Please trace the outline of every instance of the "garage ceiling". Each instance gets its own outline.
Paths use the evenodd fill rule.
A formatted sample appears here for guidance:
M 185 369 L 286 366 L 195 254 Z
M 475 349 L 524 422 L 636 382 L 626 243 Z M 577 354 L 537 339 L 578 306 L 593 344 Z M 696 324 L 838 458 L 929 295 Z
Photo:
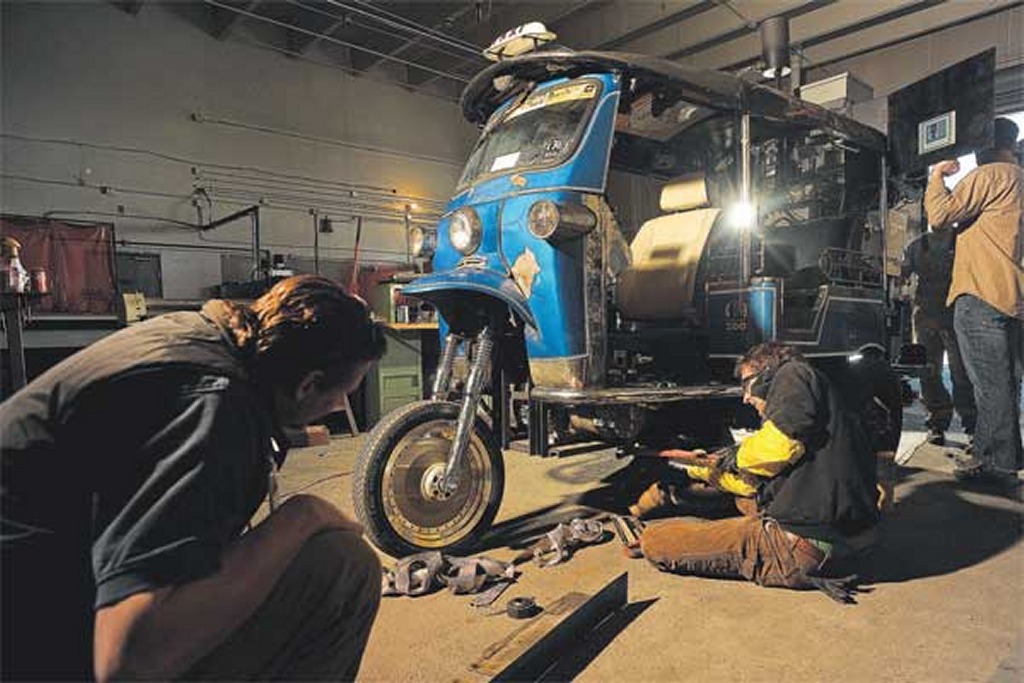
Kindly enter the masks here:
M 358 0 L 201 0 L 205 7 L 193 17 L 214 39 L 243 41 L 296 58 L 327 64 L 363 76 L 390 81 L 454 99 L 472 76 L 487 64 L 479 52 L 496 36 L 526 21 L 540 20 L 559 34 L 559 43 L 578 49 L 616 50 L 656 55 L 701 67 L 756 72 L 760 61 L 759 21 L 782 14 L 790 19 L 791 44 L 803 57 L 805 68 L 816 68 L 991 15 L 1024 4 L 1021 0 L 567 0 L 532 1 L 472 0 L 457 2 L 393 2 Z M 145 0 L 117 0 L 126 11 L 138 13 Z

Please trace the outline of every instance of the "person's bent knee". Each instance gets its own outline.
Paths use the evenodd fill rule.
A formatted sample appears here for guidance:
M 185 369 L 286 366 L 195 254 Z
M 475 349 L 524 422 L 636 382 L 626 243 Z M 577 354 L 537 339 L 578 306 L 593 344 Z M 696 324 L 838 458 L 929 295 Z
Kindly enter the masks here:
M 673 554 L 669 545 L 671 541 L 671 534 L 667 534 L 664 530 L 659 531 L 658 525 L 654 525 L 644 529 L 639 539 L 639 546 L 644 558 L 659 569 L 663 571 L 673 571 Z
M 319 532 L 310 538 L 303 547 L 299 555 L 306 558 L 320 566 L 329 568 L 333 572 L 343 573 L 347 575 L 348 583 L 361 585 L 367 583 L 379 587 L 381 572 L 381 564 L 377 555 L 370 545 L 356 531 L 345 529 L 333 529 Z

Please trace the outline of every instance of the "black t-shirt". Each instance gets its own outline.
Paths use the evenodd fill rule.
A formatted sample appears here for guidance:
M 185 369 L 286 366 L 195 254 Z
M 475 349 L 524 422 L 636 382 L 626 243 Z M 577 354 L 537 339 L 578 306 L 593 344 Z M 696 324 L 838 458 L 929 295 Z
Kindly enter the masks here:
M 191 581 L 218 571 L 223 548 L 240 534 L 265 495 L 273 451 L 274 424 L 269 410 L 245 375 L 215 324 L 195 313 L 136 330 L 125 330 L 57 366 L 0 406 L 2 482 L 0 509 L 3 603 L 3 677 L 88 678 L 92 675 L 92 622 L 95 608 L 113 604 L 132 594 Z M 141 352 L 147 345 L 164 349 L 152 356 Z
M 793 532 L 809 537 L 830 540 L 856 534 L 869 528 L 877 522 L 875 458 L 874 450 L 857 414 L 823 374 L 804 362 L 789 361 L 779 367 L 771 383 L 766 399 L 765 419 L 772 421 L 784 434 L 803 443 L 805 452 L 795 464 L 764 484 L 758 494 L 759 508 Z

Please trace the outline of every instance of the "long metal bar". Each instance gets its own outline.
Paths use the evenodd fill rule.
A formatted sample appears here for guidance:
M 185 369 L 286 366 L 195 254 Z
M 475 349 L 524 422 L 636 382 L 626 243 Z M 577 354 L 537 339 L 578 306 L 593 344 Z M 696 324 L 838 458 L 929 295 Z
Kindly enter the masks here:
M 623 572 L 594 592 L 587 594 L 576 589 L 542 606 L 544 610 L 501 640 L 489 646 L 470 667 L 473 672 L 495 682 L 544 680 L 544 675 L 562 658 L 580 654 L 582 637 L 592 632 L 602 623 L 606 623 L 628 603 L 628 574 Z M 577 578 L 577 585 L 588 580 L 586 575 Z
M 605 405 L 615 405 L 676 402 L 692 400 L 725 399 L 736 399 L 742 396 L 741 387 L 729 385 L 695 385 L 675 387 L 628 387 L 585 389 L 568 389 L 534 388 L 531 393 L 531 399 L 547 403 L 567 405 L 583 403 Z
M 752 207 L 751 168 L 751 118 L 749 113 L 745 112 L 741 115 L 740 124 L 740 167 L 741 175 L 740 198 L 745 211 Z M 751 273 L 750 253 L 752 225 L 743 225 L 741 229 L 740 244 L 741 286 L 748 286 Z
M 215 0 L 203 0 L 206 4 L 230 11 L 292 31 L 314 37 L 318 36 L 323 40 L 348 48 L 372 54 L 381 58 L 432 73 L 438 76 L 462 83 L 468 83 L 469 79 L 461 77 L 420 64 L 399 58 L 390 56 L 384 53 L 360 45 L 321 34 L 290 23 L 277 20 L 266 16 L 236 8 Z

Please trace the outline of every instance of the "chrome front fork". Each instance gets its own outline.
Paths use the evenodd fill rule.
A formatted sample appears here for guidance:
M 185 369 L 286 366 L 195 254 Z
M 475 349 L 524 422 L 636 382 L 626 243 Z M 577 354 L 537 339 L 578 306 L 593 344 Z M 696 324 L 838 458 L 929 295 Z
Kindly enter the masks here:
M 433 384 L 431 398 L 435 401 L 447 400 L 451 375 L 456 354 L 463 337 L 450 332 L 446 337 Z
M 451 496 L 459 487 L 459 473 L 465 460 L 466 453 L 483 391 L 489 381 L 492 356 L 494 348 L 494 338 L 490 327 L 485 327 L 476 338 L 473 360 L 466 383 L 455 434 L 441 485 L 444 492 Z M 448 335 L 434 387 L 434 399 L 447 393 L 447 379 L 450 374 L 458 339 L 455 335 Z

